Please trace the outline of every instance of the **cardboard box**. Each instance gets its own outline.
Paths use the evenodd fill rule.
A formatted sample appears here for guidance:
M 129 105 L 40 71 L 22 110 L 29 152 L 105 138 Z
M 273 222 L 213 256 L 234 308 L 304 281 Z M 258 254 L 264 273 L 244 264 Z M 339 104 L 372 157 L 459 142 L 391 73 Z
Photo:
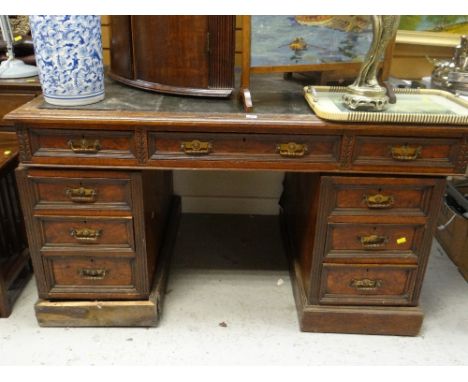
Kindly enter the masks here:
M 445 203 L 444 204 L 438 218 L 438 226 L 444 225 L 453 217 L 453 222 L 452 220 L 443 230 L 436 229 L 436 238 L 439 242 L 447 254 L 455 264 L 467 282 L 468 280 L 468 219 L 457 213 Z M 465 179 L 464 187 L 458 187 L 454 184 L 457 189 L 460 193 L 460 196 L 468 193 L 468 184 Z M 455 212 L 456 216 L 452 217 Z

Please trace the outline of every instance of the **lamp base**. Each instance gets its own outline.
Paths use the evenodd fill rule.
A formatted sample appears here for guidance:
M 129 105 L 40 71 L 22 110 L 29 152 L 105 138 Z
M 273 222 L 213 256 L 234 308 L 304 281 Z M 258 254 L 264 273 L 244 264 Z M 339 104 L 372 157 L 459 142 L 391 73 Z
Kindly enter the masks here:
M 380 85 L 370 86 L 357 86 L 353 84 L 347 87 L 347 92 L 343 95 L 342 100 L 346 107 L 352 110 L 381 111 L 387 107 L 389 102 L 389 98 L 386 93 L 386 89 Z
M 0 63 L 0 79 L 10 79 L 32 77 L 38 75 L 38 71 L 37 67 L 30 65 L 26 65 L 23 61 L 16 59 L 9 59 Z

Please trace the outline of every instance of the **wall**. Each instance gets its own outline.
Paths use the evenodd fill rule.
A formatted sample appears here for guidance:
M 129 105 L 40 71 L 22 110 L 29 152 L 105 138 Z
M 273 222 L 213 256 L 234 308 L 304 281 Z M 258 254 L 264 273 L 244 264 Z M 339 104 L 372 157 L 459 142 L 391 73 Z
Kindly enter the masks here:
M 281 193 L 283 172 L 257 172 L 203 171 L 174 171 L 174 184 L 176 193 L 182 196 L 184 212 L 195 213 L 228 213 L 251 214 L 278 214 L 278 200 Z M 391 69 L 391 76 L 414 79 L 430 75 L 432 68 L 425 56 L 436 58 L 448 57 L 452 55 L 453 47 L 435 47 L 402 43 L 396 43 Z M 102 27 L 104 59 L 107 66 L 110 62 L 109 48 L 110 44 L 110 33 L 109 16 L 102 16 Z M 240 67 L 242 51 L 242 39 L 241 16 L 236 17 L 236 66 Z
M 397 43 L 394 50 L 392 61 L 390 75 L 398 78 L 415 79 L 419 79 L 425 76 L 430 76 L 433 67 L 427 59 L 426 57 L 435 58 L 450 58 L 453 54 L 453 47 L 435 46 L 421 45 L 413 44 Z

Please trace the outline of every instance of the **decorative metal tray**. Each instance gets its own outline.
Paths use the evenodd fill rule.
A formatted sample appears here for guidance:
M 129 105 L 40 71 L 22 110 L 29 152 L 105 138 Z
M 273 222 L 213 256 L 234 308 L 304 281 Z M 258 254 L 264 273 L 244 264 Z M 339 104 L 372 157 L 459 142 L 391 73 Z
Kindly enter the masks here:
M 317 116 L 324 119 L 335 121 L 364 122 L 379 122 L 437 124 L 454 124 L 459 125 L 468 124 L 468 101 L 442 90 L 428 89 L 393 89 L 398 101 L 394 104 L 390 104 L 384 112 L 351 111 L 344 106 L 341 100 L 342 94 L 347 91 L 345 87 L 311 86 L 305 86 L 304 91 L 306 100 Z

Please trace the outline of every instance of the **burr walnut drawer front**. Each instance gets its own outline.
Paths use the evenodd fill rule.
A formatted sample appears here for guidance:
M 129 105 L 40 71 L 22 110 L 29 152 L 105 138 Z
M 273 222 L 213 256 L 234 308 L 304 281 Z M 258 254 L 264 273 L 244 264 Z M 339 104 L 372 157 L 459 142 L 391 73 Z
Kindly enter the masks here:
M 131 187 L 131 175 L 120 172 L 112 172 L 86 171 L 74 172 L 58 170 L 38 170 L 32 169 L 28 171 L 28 180 L 33 190 L 32 194 L 34 198 L 34 207 L 36 210 L 53 208 L 52 209 L 66 208 L 79 209 L 93 209 L 97 210 L 110 209 L 125 210 L 130 211 L 132 206 Z
M 38 129 L 30 128 L 30 136 L 31 154 L 34 160 L 47 160 L 47 163 L 55 163 L 59 164 L 68 163 L 76 164 L 77 157 L 82 163 L 93 164 L 104 164 L 104 159 L 120 159 L 124 163 L 136 163 L 136 147 L 134 135 L 133 131 L 99 131 L 101 130 Z
M 126 248 L 134 250 L 133 221 L 131 217 L 108 218 L 84 217 L 35 216 L 34 218 L 37 224 L 42 242 L 42 248 L 45 249 L 56 247 L 80 247 L 83 251 L 100 249 L 115 248 Z
M 197 134 L 189 133 L 168 133 L 150 132 L 149 137 L 149 154 L 150 160 L 179 159 L 222 160 L 244 160 L 275 161 L 279 158 L 309 162 L 320 162 L 331 163 L 338 162 L 340 142 L 340 136 L 281 135 L 267 134 L 219 134 L 201 133 Z
M 458 139 L 398 137 L 383 137 L 361 136 L 356 138 L 355 147 L 353 157 L 353 166 L 370 166 L 383 167 L 390 166 L 395 168 L 426 167 L 438 169 L 445 172 L 453 170 L 457 165 L 458 157 L 460 149 L 460 143 Z
M 329 177 L 325 180 L 329 185 L 327 195 L 333 201 L 331 214 L 340 215 L 351 215 L 356 214 L 363 215 L 380 215 L 385 214 L 398 215 L 422 215 L 427 216 L 432 207 L 431 202 L 434 188 L 440 181 L 432 179 L 404 178 L 377 178 L 355 177 Z
M 410 254 L 417 254 L 423 238 L 425 226 L 421 224 L 410 224 L 404 225 L 398 224 L 365 224 L 357 223 L 351 224 L 337 223 L 328 225 L 326 245 L 326 257 L 336 257 L 347 251 L 353 253 L 360 254 L 365 257 L 372 257 L 379 252 L 389 252 L 395 255 L 401 254 L 403 256 Z
M 333 264 L 323 264 L 322 275 L 320 289 L 320 303 L 324 304 L 351 305 L 414 305 L 413 296 L 417 267 L 414 265 L 373 265 L 369 264 L 355 265 Z
M 48 257 L 43 259 L 46 272 L 47 283 L 49 284 L 48 292 L 51 297 L 60 293 L 64 294 L 61 298 L 73 299 L 78 294 L 92 294 L 93 298 L 105 298 L 106 294 L 119 294 L 136 293 L 134 265 L 134 260 L 130 258 L 85 257 L 84 256 L 70 257 Z

